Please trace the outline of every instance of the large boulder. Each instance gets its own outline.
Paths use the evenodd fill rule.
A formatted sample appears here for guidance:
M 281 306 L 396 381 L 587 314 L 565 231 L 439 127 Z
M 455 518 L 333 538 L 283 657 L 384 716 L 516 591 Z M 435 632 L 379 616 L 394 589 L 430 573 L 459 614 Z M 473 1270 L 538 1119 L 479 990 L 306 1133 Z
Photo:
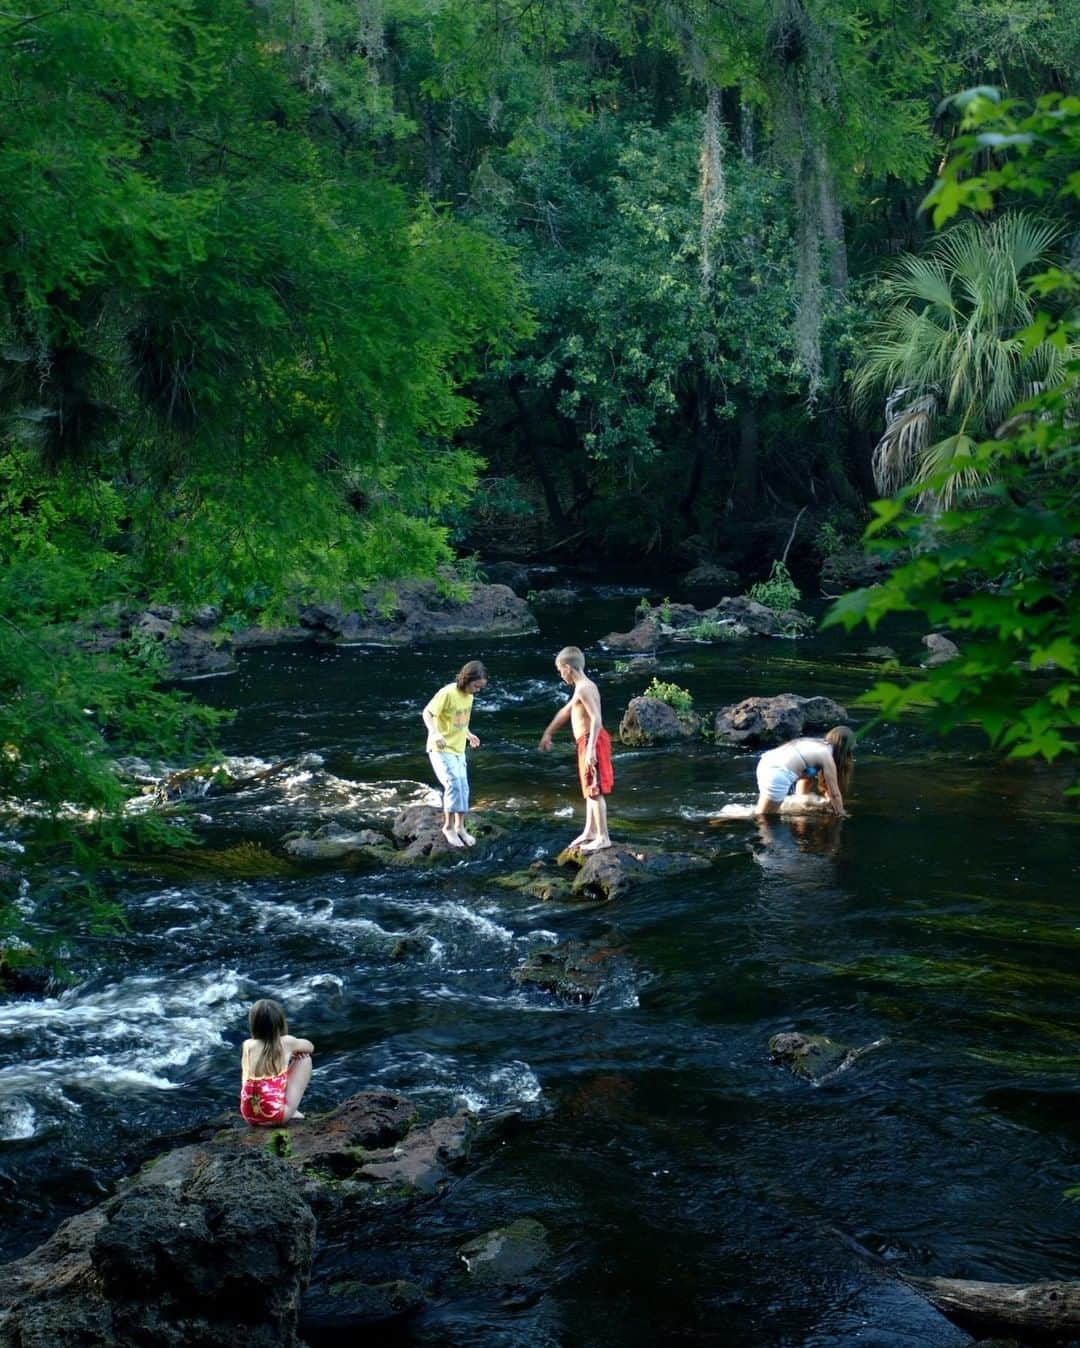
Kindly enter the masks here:
M 238 1156 L 204 1152 L 173 1180 L 151 1174 L 105 1204 L 64 1224 L 47 1244 L 0 1271 L 0 1342 L 46 1348 L 65 1348 L 74 1343 L 96 1346 L 158 1344 L 166 1348 L 232 1348 L 241 1341 L 256 1348 L 289 1348 L 296 1343 L 297 1310 L 310 1271 L 315 1239 L 315 1216 L 301 1195 L 299 1177 L 279 1159 L 261 1150 Z
M 619 727 L 619 738 L 623 744 L 634 746 L 661 744 L 681 741 L 700 733 L 701 719 L 695 712 L 680 717 L 669 704 L 656 698 L 641 696 L 631 699 Z
M 438 1196 L 467 1161 L 477 1140 L 509 1120 L 482 1121 L 467 1112 L 416 1126 L 416 1110 L 407 1099 L 389 1092 L 364 1092 L 325 1115 L 313 1115 L 278 1129 L 251 1129 L 239 1120 L 203 1141 L 170 1151 L 144 1167 L 115 1197 L 65 1222 L 49 1241 L 21 1259 L 0 1267 L 0 1344 L 32 1348 L 145 1348 L 149 1343 L 167 1348 L 234 1348 L 238 1342 L 258 1348 L 290 1348 L 297 1343 L 298 1310 L 312 1269 L 317 1235 L 336 1253 L 362 1225 L 365 1243 L 378 1243 L 383 1216 Z M 396 1319 L 423 1302 L 423 1290 L 405 1282 L 388 1282 L 385 1270 L 372 1269 L 367 1277 L 319 1278 L 306 1324 L 314 1333 Z
M 716 714 L 714 726 L 715 740 L 720 743 L 758 747 L 776 745 L 803 734 L 822 731 L 849 720 L 846 710 L 831 699 L 823 696 L 803 697 L 789 692 L 771 697 L 750 697 L 739 703 L 722 708 Z

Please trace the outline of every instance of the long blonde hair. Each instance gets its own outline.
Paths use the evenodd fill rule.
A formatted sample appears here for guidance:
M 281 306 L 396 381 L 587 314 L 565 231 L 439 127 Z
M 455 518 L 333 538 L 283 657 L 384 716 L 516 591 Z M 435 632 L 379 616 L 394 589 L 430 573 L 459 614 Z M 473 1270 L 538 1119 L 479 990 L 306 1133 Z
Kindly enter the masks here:
M 254 1078 L 278 1075 L 284 1068 L 284 1051 L 280 1040 L 289 1029 L 284 1011 L 280 1004 L 270 999 L 260 999 L 249 1010 L 249 1025 L 251 1037 L 261 1045 L 252 1065 L 251 1074 Z

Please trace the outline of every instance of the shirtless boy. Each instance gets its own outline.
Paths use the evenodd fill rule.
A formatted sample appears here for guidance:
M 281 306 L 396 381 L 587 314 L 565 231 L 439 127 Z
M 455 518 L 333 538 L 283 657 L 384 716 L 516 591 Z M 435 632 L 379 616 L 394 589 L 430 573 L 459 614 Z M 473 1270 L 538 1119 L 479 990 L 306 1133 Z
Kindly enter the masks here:
M 610 736 L 603 727 L 600 695 L 596 684 L 585 675 L 583 653 L 579 648 L 571 646 L 561 650 L 555 658 L 555 667 L 563 681 L 574 688 L 573 695 L 549 723 L 539 742 L 540 751 L 551 750 L 553 733 L 570 721 L 577 746 L 579 778 L 585 803 L 585 828 L 568 846 L 578 846 L 585 852 L 599 851 L 610 847 L 605 796 L 610 793 L 614 782 Z

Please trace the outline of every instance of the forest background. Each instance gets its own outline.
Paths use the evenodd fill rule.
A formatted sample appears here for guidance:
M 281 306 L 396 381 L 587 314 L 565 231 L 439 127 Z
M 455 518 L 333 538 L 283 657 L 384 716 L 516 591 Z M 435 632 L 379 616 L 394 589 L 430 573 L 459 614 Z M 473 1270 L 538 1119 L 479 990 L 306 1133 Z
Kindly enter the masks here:
M 177 839 L 173 826 L 118 813 L 129 790 L 111 766 L 121 754 L 194 755 L 211 728 L 209 715 L 160 686 L 160 652 L 136 636 L 105 653 L 77 638 L 91 617 L 158 601 L 191 613 L 210 604 L 234 624 L 282 619 L 303 599 L 355 602 L 375 580 L 432 575 L 464 554 L 511 551 L 618 566 L 628 553 L 662 568 L 707 557 L 755 579 L 767 572 L 799 510 L 808 507 L 798 546 L 815 557 L 861 535 L 880 487 L 944 490 L 955 462 L 880 461 L 884 449 L 926 450 L 935 417 L 949 455 L 970 454 L 1017 398 L 1076 374 L 1066 313 L 1075 303 L 1075 171 L 1018 185 L 1033 213 L 1011 217 L 990 192 L 945 204 L 982 210 L 971 244 L 984 260 L 934 254 L 933 222 L 920 206 L 964 128 L 951 92 L 981 84 L 1033 108 L 1040 94 L 1066 93 L 1080 66 L 1078 0 L 669 0 L 101 0 L 4 15 L 0 30 L 0 799 L 36 803 L 18 816 L 23 843 L 90 876 L 105 852 Z M 896 315 L 962 310 L 983 371 L 963 401 L 911 363 L 925 357 Z M 1076 728 L 1070 691 L 1014 746 L 1054 757 Z M 1003 315 L 966 283 L 1008 248 L 1014 288 Z M 1033 135 L 1014 120 L 966 162 L 971 173 Z M 1075 644 L 1024 632 L 1048 665 L 1076 676 Z M 899 424 L 923 435 L 884 441 L 887 398 L 914 371 Z M 1036 496 L 1042 553 L 1059 548 L 1067 521 L 1046 532 L 1043 488 Z M 904 581 L 878 607 L 920 605 Z M 1054 470 L 1076 508 L 1074 459 Z M 1051 274 L 1037 304 L 1021 281 Z M 1029 481 L 1008 502 L 1033 500 Z M 865 598 L 843 616 L 866 618 Z

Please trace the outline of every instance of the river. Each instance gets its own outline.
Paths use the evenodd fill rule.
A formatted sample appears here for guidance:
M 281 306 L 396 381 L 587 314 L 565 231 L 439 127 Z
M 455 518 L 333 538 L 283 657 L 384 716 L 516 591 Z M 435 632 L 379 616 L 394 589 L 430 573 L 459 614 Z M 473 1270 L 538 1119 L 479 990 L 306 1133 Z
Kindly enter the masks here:
M 544 1294 L 522 1307 L 445 1283 L 428 1309 L 385 1342 L 448 1345 L 959 1345 L 971 1341 L 893 1277 L 891 1270 L 1012 1281 L 1077 1275 L 1077 1207 L 1062 1196 L 1078 1175 L 1078 897 L 1062 771 L 1038 767 L 997 769 L 974 732 L 943 744 L 918 722 L 875 729 L 861 742 L 847 821 L 707 826 L 724 802 L 753 799 L 753 755 L 699 742 L 685 748 L 617 749 L 612 836 L 684 851 L 706 843 L 717 855 L 711 870 L 635 890 L 611 905 L 546 905 L 494 884 L 514 854 L 553 855 L 581 826 L 569 736 L 548 756 L 535 751 L 539 733 L 566 696 L 551 661 L 567 641 L 586 646 L 612 728 L 646 679 L 621 676 L 595 643 L 607 630 L 630 627 L 634 595 L 611 588 L 544 615 L 542 636 L 465 649 L 294 648 L 247 653 L 237 674 L 191 686 L 199 697 L 237 712 L 221 741 L 236 759 L 292 765 L 271 784 L 195 805 L 210 852 L 253 841 L 274 853 L 285 832 L 379 808 L 402 783 L 430 781 L 418 709 L 467 657 L 482 656 L 492 675 L 472 718 L 483 745 L 470 759 L 475 808 L 509 809 L 518 821 L 503 837 L 450 865 L 416 870 L 231 873 L 199 858 L 130 872 L 120 892 L 129 926 L 121 935 L 72 941 L 68 959 L 78 981 L 59 996 L 0 1005 L 0 1193 L 5 1209 L 1 1257 L 23 1254 L 71 1213 L 100 1200 L 122 1174 L 208 1117 L 234 1109 L 246 1009 L 257 995 L 280 998 L 296 1031 L 316 1041 L 313 1112 L 367 1086 L 401 1090 L 429 1117 L 459 1108 L 522 1108 L 529 1122 L 444 1198 L 435 1215 L 449 1255 L 469 1237 L 522 1215 L 549 1229 L 554 1255 Z M 874 676 L 865 648 L 886 639 L 914 660 L 916 632 L 686 646 L 663 658 L 660 677 L 687 687 L 704 713 L 753 693 L 823 693 L 846 702 Z M 515 985 L 509 974 L 534 948 L 571 939 L 599 941 L 620 951 L 597 998 L 582 1007 Z M 768 1037 L 793 1028 L 876 1049 L 817 1087 L 769 1062 Z

